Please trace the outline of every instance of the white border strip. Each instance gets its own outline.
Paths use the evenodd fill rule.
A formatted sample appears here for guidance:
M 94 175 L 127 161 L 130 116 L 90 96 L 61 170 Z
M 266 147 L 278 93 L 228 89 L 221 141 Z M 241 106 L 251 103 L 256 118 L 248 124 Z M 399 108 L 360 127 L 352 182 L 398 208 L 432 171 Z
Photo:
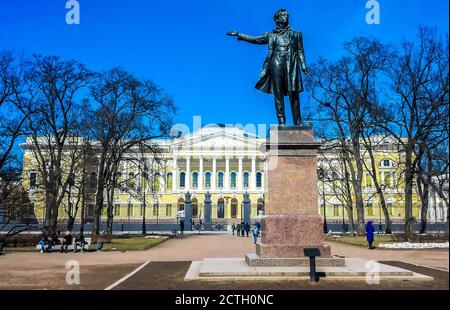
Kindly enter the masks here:
M 105 290 L 111 290 L 118 285 L 128 279 L 135 274 L 145 267 L 147 265 L 151 262 L 149 261 L 146 262 L 130 273 L 117 281 L 111 285 L 104 289 Z

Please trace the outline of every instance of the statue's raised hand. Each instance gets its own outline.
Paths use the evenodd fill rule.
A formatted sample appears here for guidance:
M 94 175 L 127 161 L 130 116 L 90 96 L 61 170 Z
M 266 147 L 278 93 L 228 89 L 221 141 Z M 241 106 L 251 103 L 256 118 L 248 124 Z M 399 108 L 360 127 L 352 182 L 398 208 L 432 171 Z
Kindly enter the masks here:
M 226 33 L 226 35 L 231 36 L 238 36 L 239 33 L 237 31 L 233 30 L 229 31 Z

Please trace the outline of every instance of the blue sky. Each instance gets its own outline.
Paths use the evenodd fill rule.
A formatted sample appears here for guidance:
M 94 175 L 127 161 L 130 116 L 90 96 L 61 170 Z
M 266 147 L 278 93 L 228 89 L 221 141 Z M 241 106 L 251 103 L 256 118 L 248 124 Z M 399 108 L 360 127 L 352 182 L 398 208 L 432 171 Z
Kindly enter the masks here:
M 357 35 L 376 37 L 385 42 L 398 42 L 403 39 L 413 39 L 420 24 L 436 26 L 443 36 L 448 32 L 449 14 L 448 0 L 379 0 L 381 8 L 381 25 L 368 25 L 365 21 L 365 0 L 343 0 L 339 1 L 323 0 L 227 0 L 160 0 L 79 0 L 81 11 L 81 25 L 69 25 L 65 24 L 66 0 L 0 0 L 0 49 L 12 49 L 29 55 L 35 53 L 60 56 L 66 59 L 76 59 L 94 70 L 105 70 L 114 66 L 120 66 L 142 78 L 149 78 L 165 89 L 174 99 L 178 109 L 175 121 L 192 125 L 192 116 L 201 115 L 203 124 L 214 123 L 240 124 L 257 123 L 276 123 L 272 97 L 253 89 L 268 47 L 245 44 L 225 35 L 225 31 L 233 29 L 251 34 L 261 34 L 274 28 L 272 17 L 277 8 L 284 7 L 290 14 L 292 27 L 303 32 L 307 62 L 312 63 L 320 56 L 335 59 L 341 55 L 343 42 Z M 308 93 L 303 93 L 302 104 L 308 105 Z

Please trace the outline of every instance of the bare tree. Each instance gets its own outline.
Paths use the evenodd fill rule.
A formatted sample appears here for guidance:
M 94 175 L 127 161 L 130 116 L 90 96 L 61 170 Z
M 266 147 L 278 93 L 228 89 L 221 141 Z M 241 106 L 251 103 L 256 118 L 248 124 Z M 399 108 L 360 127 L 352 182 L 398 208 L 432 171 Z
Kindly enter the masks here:
M 338 140 L 350 173 L 350 180 L 355 199 L 358 227 L 358 234 L 365 234 L 364 205 L 362 183 L 364 169 L 363 164 L 361 139 L 364 129 L 364 119 L 368 117 L 372 105 L 376 104 L 377 90 L 377 75 L 384 67 L 389 56 L 389 46 L 384 45 L 377 41 L 361 37 L 358 37 L 349 42 L 345 43 L 344 47 L 347 55 L 334 63 L 321 59 L 312 68 L 308 83 L 311 89 L 312 98 L 318 103 L 321 111 L 320 121 L 327 122 L 329 138 Z
M 105 191 L 107 191 L 107 230 L 112 231 L 113 211 L 114 207 L 113 202 L 114 191 L 116 187 L 118 171 L 121 162 L 125 157 L 135 146 L 145 144 L 151 149 L 153 148 L 153 139 L 165 136 L 169 133 L 169 127 L 172 114 L 174 110 L 172 100 L 150 81 L 141 81 L 122 69 L 115 68 L 107 72 L 98 75 L 91 89 L 91 95 L 93 102 L 92 120 L 90 130 L 93 139 L 98 141 L 98 155 L 99 159 L 98 170 L 98 180 L 96 196 L 95 215 L 93 230 L 94 236 L 99 234 L 101 212 L 103 208 Z
M 32 113 L 32 109 L 29 109 L 29 102 L 22 96 L 26 83 L 26 78 L 29 67 L 29 63 L 22 57 L 16 56 L 13 52 L 7 51 L 0 51 L 0 172 L 10 159 L 17 140 L 22 134 L 22 130 L 25 123 Z
M 420 27 L 417 42 L 403 42 L 397 51 L 396 56 L 391 58 L 388 70 L 388 74 L 390 89 L 386 97 L 385 106 L 377 110 L 376 116 L 378 125 L 396 138 L 404 153 L 403 171 L 405 208 L 405 234 L 407 239 L 412 238 L 412 223 L 416 220 L 413 214 L 413 189 L 418 165 L 425 153 L 420 150 L 421 141 L 427 142 L 436 130 L 440 130 L 438 124 L 440 120 L 439 114 L 443 106 L 448 104 L 448 54 L 447 49 L 437 35 L 436 30 L 425 27 Z
M 49 235 L 57 230 L 59 208 L 71 183 L 75 161 L 71 161 L 71 167 L 64 166 L 68 148 L 77 149 L 79 139 L 74 133 L 77 125 L 75 121 L 79 112 L 77 101 L 83 90 L 89 84 L 91 73 L 83 65 L 74 61 L 64 61 L 56 57 L 50 57 L 34 56 L 32 63 L 32 69 L 29 75 L 29 89 L 38 91 L 35 95 L 30 93 L 29 97 L 33 96 L 33 108 L 35 113 L 27 121 L 27 129 L 29 136 L 27 140 L 27 147 L 32 153 L 37 163 L 37 167 L 45 193 L 45 206 L 44 229 Z
M 345 150 L 340 147 L 339 141 L 327 141 L 322 146 L 320 150 L 321 158 L 323 165 L 321 168 L 323 172 L 319 174 L 320 180 L 321 181 L 328 185 L 328 190 L 335 199 L 343 206 L 347 212 L 349 223 L 349 229 L 352 236 L 355 236 L 354 214 L 354 203 L 352 187 L 350 177 L 350 173 L 348 168 L 349 164 L 346 160 L 346 157 L 342 155 Z M 326 194 L 323 193 L 324 199 L 326 199 Z

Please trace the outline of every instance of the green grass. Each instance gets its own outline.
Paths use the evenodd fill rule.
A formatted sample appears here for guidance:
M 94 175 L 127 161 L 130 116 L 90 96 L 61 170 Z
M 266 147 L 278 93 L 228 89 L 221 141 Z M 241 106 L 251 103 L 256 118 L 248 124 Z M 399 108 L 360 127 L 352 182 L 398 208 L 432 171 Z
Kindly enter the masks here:
M 153 238 L 149 237 L 150 238 L 138 237 L 132 237 L 130 238 L 120 238 L 114 239 L 109 243 L 104 243 L 103 250 L 106 251 L 140 251 L 147 250 L 159 244 L 160 244 L 169 239 L 168 237 Z M 96 244 L 92 244 L 90 249 L 95 249 Z
M 368 243 L 366 237 L 364 236 L 358 236 L 354 237 L 348 236 L 341 236 L 337 238 L 335 238 L 332 236 L 325 236 L 325 241 L 330 241 L 348 244 L 352 245 L 368 247 Z M 375 240 L 373 244 L 376 248 L 380 243 L 393 243 L 400 242 L 399 237 L 394 235 L 375 235 Z

